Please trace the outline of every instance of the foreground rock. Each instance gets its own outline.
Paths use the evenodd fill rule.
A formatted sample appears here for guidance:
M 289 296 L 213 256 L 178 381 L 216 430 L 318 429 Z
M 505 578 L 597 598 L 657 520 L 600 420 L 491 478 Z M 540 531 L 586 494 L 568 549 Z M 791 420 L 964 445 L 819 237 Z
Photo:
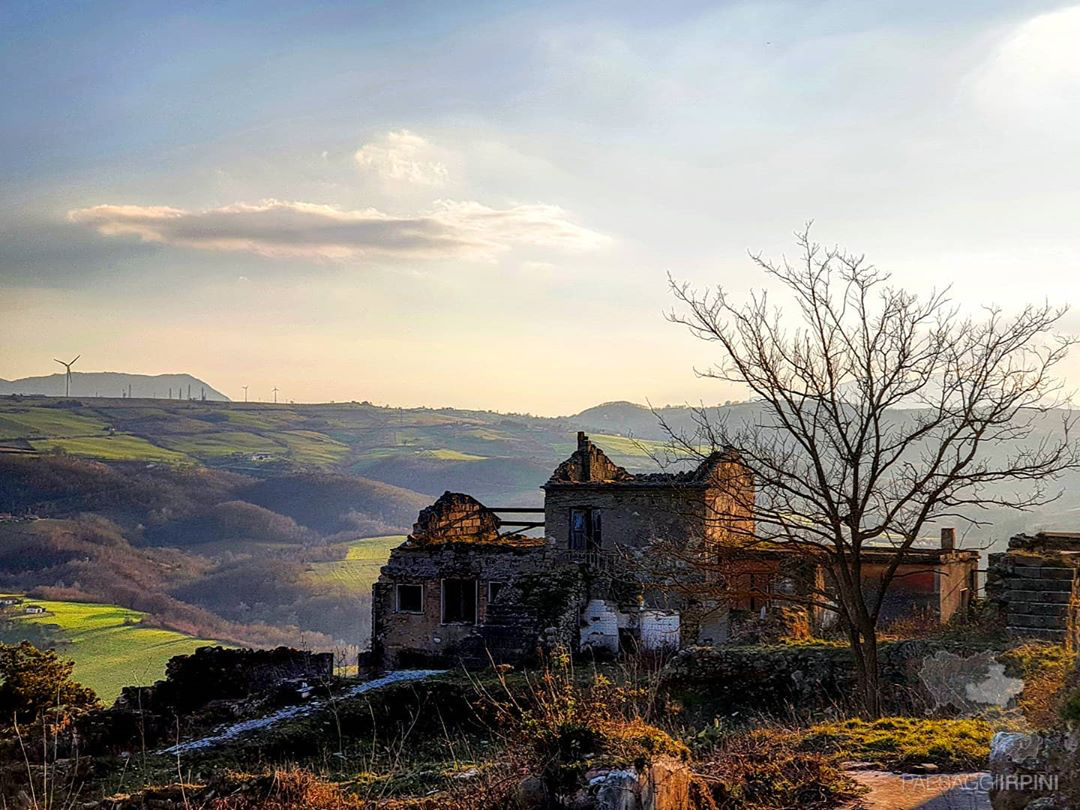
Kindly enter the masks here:
M 579 808 L 592 808 L 596 810 L 695 810 L 696 806 L 691 797 L 692 773 L 687 765 L 671 757 L 661 756 L 639 771 L 633 768 L 607 771 L 593 776 L 588 789 L 575 806 Z
M 1075 765 L 1080 738 L 1076 733 L 1054 732 L 1044 734 L 1013 732 L 998 732 L 991 742 L 990 766 L 993 780 L 990 796 L 994 810 L 1065 810 L 1076 806 L 1073 802 L 1077 792 Z

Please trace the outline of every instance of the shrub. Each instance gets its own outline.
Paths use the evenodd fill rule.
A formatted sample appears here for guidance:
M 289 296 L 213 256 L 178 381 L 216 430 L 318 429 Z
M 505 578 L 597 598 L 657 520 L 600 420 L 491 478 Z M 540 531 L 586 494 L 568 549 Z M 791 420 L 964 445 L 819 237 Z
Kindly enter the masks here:
M 1036 729 L 1050 729 L 1060 724 L 1067 698 L 1067 687 L 1073 667 L 1073 656 L 1063 645 L 1031 642 L 1010 649 L 999 656 L 999 660 L 1025 680 L 1024 689 L 1018 699 L 1018 705 L 1028 723 Z
M 537 678 L 526 678 L 524 689 L 511 688 L 505 677 L 500 678 L 506 697 L 497 704 L 498 720 L 512 730 L 517 751 L 522 751 L 530 769 L 541 775 L 555 793 L 563 793 L 575 788 L 588 768 L 642 766 L 661 754 L 684 760 L 689 759 L 689 749 L 666 732 L 646 722 L 642 709 L 650 703 L 647 690 L 634 685 L 621 685 L 602 675 L 595 675 L 586 683 L 578 683 L 568 658 L 545 667 Z

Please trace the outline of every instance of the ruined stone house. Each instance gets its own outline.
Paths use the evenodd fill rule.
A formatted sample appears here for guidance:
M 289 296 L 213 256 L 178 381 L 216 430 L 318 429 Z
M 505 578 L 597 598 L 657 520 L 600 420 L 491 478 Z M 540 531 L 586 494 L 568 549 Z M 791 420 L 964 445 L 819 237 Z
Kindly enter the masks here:
M 728 548 L 752 531 L 753 484 L 736 456 L 717 452 L 692 470 L 675 473 L 634 474 L 615 464 L 582 432 L 576 450 L 545 482 L 542 521 L 516 519 L 541 510 L 488 508 L 467 495 L 447 492 L 421 513 L 407 541 L 393 551 L 373 590 L 372 654 L 378 668 L 520 661 L 547 647 L 612 654 L 629 647 L 644 649 L 721 643 L 747 638 L 743 630 L 762 618 L 777 602 L 770 594 L 799 592 L 823 586 L 822 568 L 802 556 L 779 550 L 747 553 L 737 567 L 724 572 L 733 581 L 722 583 L 694 560 L 708 559 L 713 549 Z M 945 619 L 969 600 L 978 553 L 948 548 L 914 552 L 885 611 L 900 614 L 906 605 L 932 610 Z M 543 528 L 542 538 L 516 531 Z

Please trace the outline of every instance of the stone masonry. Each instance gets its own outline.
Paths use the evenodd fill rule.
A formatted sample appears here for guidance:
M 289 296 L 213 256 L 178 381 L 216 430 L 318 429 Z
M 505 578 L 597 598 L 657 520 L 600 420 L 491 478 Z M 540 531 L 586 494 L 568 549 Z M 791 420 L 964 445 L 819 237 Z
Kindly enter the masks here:
M 997 605 L 1009 632 L 1014 637 L 1046 640 L 1076 646 L 1080 624 L 1080 596 L 1077 588 L 1078 570 L 1080 566 L 1080 536 L 1060 533 L 1041 533 L 1033 536 L 1019 535 L 1009 541 L 1009 551 L 990 555 L 986 586 L 987 598 Z
M 372 654 L 377 669 L 425 666 L 487 665 L 491 660 L 516 662 L 536 656 L 542 649 L 557 646 L 572 647 L 577 627 L 578 605 L 581 600 L 577 570 L 557 564 L 548 553 L 545 539 L 500 533 L 500 519 L 471 496 L 447 492 L 421 513 L 411 535 L 393 552 L 373 588 Z
M 530 537 L 506 531 L 497 513 L 465 494 L 447 492 L 421 512 L 407 540 L 392 552 L 373 589 L 372 660 L 379 669 L 523 662 L 553 648 L 610 656 L 626 650 L 722 644 L 761 636 L 804 634 L 824 621 L 820 610 L 785 610 L 785 595 L 802 594 L 826 587 L 821 563 L 784 549 L 764 549 L 745 542 L 753 536 L 754 482 L 734 451 L 714 452 L 695 468 L 673 473 L 634 474 L 612 462 L 584 433 L 579 433 L 575 452 L 557 467 L 544 486 L 544 537 Z M 938 549 L 913 551 L 894 599 L 897 613 L 920 607 L 945 619 L 967 605 L 974 591 L 978 552 L 955 549 L 951 531 Z

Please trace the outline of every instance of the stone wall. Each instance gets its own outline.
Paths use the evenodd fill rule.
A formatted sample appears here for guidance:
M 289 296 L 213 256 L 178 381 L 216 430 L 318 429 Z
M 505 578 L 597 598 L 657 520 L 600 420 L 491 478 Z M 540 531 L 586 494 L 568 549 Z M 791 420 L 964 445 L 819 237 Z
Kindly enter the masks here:
M 663 681 L 669 686 L 694 692 L 725 705 L 727 709 L 782 710 L 815 710 L 828 706 L 851 704 L 857 694 L 857 682 L 853 656 L 846 646 L 806 644 L 802 645 L 737 645 L 689 648 L 680 651 L 670 660 L 663 673 Z M 879 650 L 883 694 L 891 711 L 903 712 L 920 711 L 935 704 L 919 676 L 926 659 L 940 650 L 946 650 L 965 657 L 979 651 L 956 644 L 907 641 L 881 643 Z
M 408 543 L 394 550 L 373 589 L 372 649 L 377 668 L 384 669 L 428 665 L 487 664 L 489 654 L 497 660 L 514 661 L 535 653 L 538 644 L 565 641 L 564 614 L 572 610 L 575 624 L 581 597 L 573 569 L 558 568 L 548 556 L 543 541 L 523 541 L 482 544 L 466 542 L 414 546 Z M 476 581 L 477 598 L 475 623 L 444 623 L 442 589 L 446 579 Z M 423 589 L 420 612 L 398 611 L 397 586 L 416 585 Z M 563 588 L 558 586 L 560 578 L 574 581 Z
M 436 542 L 451 542 L 467 540 L 471 542 L 494 542 L 498 539 L 499 523 L 497 516 L 469 495 L 447 491 L 433 504 L 420 512 L 409 539 L 417 545 Z
M 1004 618 L 1009 634 L 1018 638 L 1033 638 L 1076 646 L 1080 615 L 1080 606 L 1076 586 L 1078 560 L 1072 555 L 1050 550 L 1041 551 L 1016 550 L 989 556 L 989 567 L 985 588 L 987 598 L 996 606 Z
M 707 513 L 705 490 L 699 487 L 670 487 L 610 484 L 578 484 L 569 486 L 548 486 L 545 499 L 545 532 L 556 549 L 568 550 L 570 545 L 570 518 L 572 508 L 587 508 L 602 511 L 602 549 L 612 550 L 618 545 L 643 549 L 656 540 L 700 543 L 704 536 Z
M 193 654 L 173 657 L 166 665 L 166 677 L 151 686 L 125 687 L 113 707 L 93 713 L 80 722 L 80 736 L 98 750 L 131 750 L 132 745 L 152 746 L 177 735 L 178 724 L 185 727 L 208 717 L 222 721 L 237 720 L 236 712 L 247 702 L 263 704 L 296 699 L 300 692 L 295 686 L 303 682 L 312 687 L 327 686 L 333 677 L 334 657 L 332 653 L 317 653 L 284 647 L 272 649 L 231 649 L 218 646 L 199 647 Z

